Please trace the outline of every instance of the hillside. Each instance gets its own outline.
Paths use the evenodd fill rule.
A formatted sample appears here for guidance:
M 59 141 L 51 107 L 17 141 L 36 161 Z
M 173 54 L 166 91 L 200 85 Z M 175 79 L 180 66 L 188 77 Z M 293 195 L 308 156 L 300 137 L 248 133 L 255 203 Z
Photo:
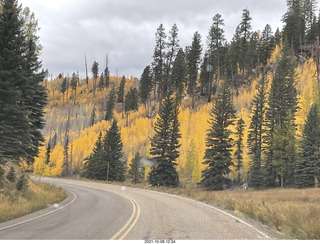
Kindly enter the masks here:
M 75 92 L 70 87 L 63 96 L 60 90 L 61 79 L 56 79 L 45 83 L 48 91 L 49 103 L 46 109 L 46 126 L 43 132 L 46 139 L 46 145 L 41 148 L 39 156 L 34 160 L 34 175 L 55 176 L 61 175 L 64 155 L 64 147 L 66 131 L 69 116 L 69 147 L 68 152 L 70 160 L 70 175 L 76 175 L 81 172 L 84 161 L 90 154 L 98 137 L 99 132 L 105 133 L 110 126 L 109 122 L 104 120 L 106 101 L 112 86 L 119 87 L 120 78 L 110 77 L 110 87 L 97 90 L 95 99 L 93 99 L 93 88 L 94 80 L 90 78 L 88 87 L 83 79 Z M 196 99 L 195 108 L 191 109 L 191 100 L 186 93 L 181 105 L 179 118 L 182 137 L 180 141 L 181 145 L 179 150 L 180 154 L 177 167 L 179 174 L 188 181 L 195 183 L 199 182 L 201 178 L 201 171 L 205 168 L 202 163 L 205 150 L 205 138 L 206 132 L 209 127 L 208 120 L 213 103 L 207 103 L 206 98 L 199 94 Z M 121 103 L 116 103 L 115 117 L 118 121 L 124 146 L 124 159 L 128 164 L 137 151 L 146 159 L 150 158 L 149 150 L 150 146 L 150 139 L 154 134 L 153 125 L 157 111 L 157 102 L 151 97 L 153 109 L 149 117 L 144 105 L 139 105 L 138 111 L 131 112 L 128 117 L 128 126 L 126 126 L 126 117 L 123 113 Z M 297 67 L 295 71 L 299 103 L 299 109 L 296 117 L 297 127 L 297 136 L 301 136 L 301 130 L 312 103 L 316 100 L 318 95 L 315 62 L 310 58 L 307 62 Z M 260 77 L 251 76 L 251 86 L 242 86 L 237 97 L 234 91 L 233 101 L 237 111 L 237 118 L 241 117 L 245 122 L 242 180 L 247 180 L 247 173 L 249 169 L 250 160 L 248 155 L 247 138 L 251 113 L 251 102 L 256 92 L 255 87 Z M 280 49 L 278 45 L 268 61 L 270 66 L 276 65 L 280 57 Z M 125 93 L 131 88 L 139 86 L 139 80 L 132 77 L 126 80 Z M 46 164 L 46 154 L 49 141 L 51 145 L 50 162 Z M 95 122 L 93 126 L 89 126 L 93 107 L 95 107 Z M 270 71 L 267 75 L 270 86 L 274 73 Z M 234 168 L 231 174 L 232 179 L 237 178 Z

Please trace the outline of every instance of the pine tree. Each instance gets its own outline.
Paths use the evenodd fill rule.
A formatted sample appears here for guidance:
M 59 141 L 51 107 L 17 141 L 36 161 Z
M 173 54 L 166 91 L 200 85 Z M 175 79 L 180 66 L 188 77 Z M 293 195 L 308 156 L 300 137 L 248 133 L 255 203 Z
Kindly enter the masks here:
M 106 66 L 104 72 L 105 87 L 108 88 L 110 84 L 110 73 L 108 65 L 109 61 L 108 58 L 108 54 L 106 57 Z
M 271 27 L 269 24 L 267 24 L 262 32 L 262 36 L 260 42 L 259 51 L 258 49 L 260 61 L 264 65 L 266 65 L 269 58 L 270 58 L 275 45 L 274 40 L 274 39 Z
M 141 158 L 139 153 L 137 152 L 131 162 L 129 171 L 128 172 L 129 176 L 132 177 L 132 181 L 134 184 L 139 183 L 141 182 L 144 176 L 144 169 L 142 165 L 140 163 Z
M 180 48 L 178 36 L 178 28 L 176 24 L 174 24 L 169 32 L 169 34 L 168 39 L 166 47 L 167 50 L 166 55 L 166 61 L 165 68 L 166 72 L 165 83 L 164 94 L 165 96 L 168 91 L 168 89 L 170 89 L 169 84 L 170 78 L 172 74 L 172 67 L 175 60 L 177 56 L 178 52 Z
M 98 62 L 94 61 L 92 67 L 92 69 L 91 69 L 94 80 L 93 94 L 93 98 L 95 98 L 95 93 L 97 85 L 96 82 L 97 84 L 97 80 L 99 76 L 99 66 Z
M 116 97 L 115 96 L 115 91 L 113 87 L 112 90 L 109 92 L 108 97 L 106 104 L 106 111 L 105 120 L 107 121 L 111 121 L 113 117 L 113 112 L 115 105 L 115 101 Z
M 173 64 L 172 73 L 170 78 L 169 87 L 169 91 L 173 92 L 175 91 L 179 100 L 181 100 L 181 98 L 186 80 L 186 72 L 187 74 L 186 67 L 185 55 L 182 48 L 180 48 L 176 57 Z
M 102 91 L 104 86 L 104 75 L 105 74 L 101 73 L 99 83 L 99 87 L 100 91 Z
M 208 131 L 206 139 L 206 149 L 203 164 L 207 165 L 206 169 L 202 171 L 202 178 L 201 184 L 206 188 L 210 190 L 220 190 L 229 185 L 231 181 L 228 177 L 229 172 L 231 171 L 229 167 L 233 165 L 231 158 L 231 153 L 233 144 L 233 140 L 230 136 L 231 132 L 229 127 L 234 124 L 235 110 L 232 100 L 228 83 L 224 82 L 218 93 L 215 103 L 211 112 L 210 123 L 210 128 Z
M 124 99 L 124 89 L 126 80 L 125 76 L 122 76 L 122 77 L 118 91 L 117 96 L 118 94 L 118 97 L 117 102 L 119 103 L 123 103 Z
M 152 89 L 152 80 L 150 66 L 146 66 L 141 77 L 139 87 L 139 96 L 141 100 L 142 103 L 146 105 L 150 95 L 150 93 Z
M 51 149 L 50 140 L 47 147 L 46 156 L 45 164 L 48 165 L 50 162 L 50 157 Z
M 121 160 L 123 156 L 123 145 L 122 143 L 120 131 L 118 127 L 117 122 L 118 121 L 114 120 L 111 126 L 111 127 L 107 132 L 103 141 L 104 158 L 104 162 L 107 163 L 106 171 L 107 173 L 104 178 L 105 180 L 110 181 L 124 181 L 125 179 L 125 163 Z
M 200 77 L 201 91 L 201 95 L 208 94 L 209 90 L 209 84 L 211 75 L 210 73 L 209 58 L 207 52 L 204 56 L 200 69 Z M 206 90 L 206 92 L 203 91 Z
M 28 190 L 29 186 L 27 177 L 23 174 L 19 177 L 17 184 L 16 185 L 16 189 L 19 191 L 24 191 Z
M 156 161 L 156 165 L 152 169 L 149 175 L 149 183 L 154 186 L 160 186 L 177 187 L 179 183 L 179 177 L 175 167 L 177 158 L 179 157 L 179 153 L 178 149 L 180 145 L 178 141 L 181 136 L 179 132 L 179 124 L 178 117 L 179 109 L 174 97 L 170 94 L 168 94 L 159 110 L 159 114 L 154 124 L 155 131 L 155 135 L 151 140 L 151 146 L 150 153 Z
M 201 35 L 197 32 L 194 33 L 194 34 L 192 43 L 189 51 L 187 57 L 187 73 L 189 77 L 188 85 L 188 89 L 191 94 L 192 98 L 192 108 L 194 108 L 194 99 L 196 83 L 198 77 L 198 73 L 201 55 L 202 48 L 201 43 Z
M 272 81 L 268 102 L 269 107 L 267 112 L 268 128 L 268 137 L 267 141 L 268 147 L 268 152 L 265 168 L 267 179 L 267 186 L 271 186 L 275 184 L 275 177 L 274 173 L 276 172 L 278 178 L 281 186 L 285 183 L 292 184 L 293 180 L 292 173 L 288 173 L 291 175 L 288 179 L 283 178 L 286 171 L 294 168 L 294 159 L 290 160 L 289 164 L 285 166 L 286 162 L 285 155 L 289 155 L 289 151 L 294 147 L 293 143 L 289 148 L 280 138 L 285 135 L 291 138 L 290 143 L 295 142 L 294 137 L 295 131 L 291 127 L 295 127 L 294 121 L 294 117 L 298 109 L 297 92 L 295 85 L 295 79 L 294 64 L 291 56 L 290 55 L 290 50 L 287 43 L 284 41 L 283 45 L 282 56 L 276 69 L 274 77 Z M 278 145 L 274 146 L 274 135 L 276 131 Z M 276 154 L 279 156 L 276 161 L 274 159 Z
M 43 118 L 44 114 L 43 110 L 46 103 L 46 92 L 44 88 L 40 83 L 44 77 L 44 72 L 39 72 L 41 65 L 36 44 L 35 33 L 25 32 L 26 27 L 24 18 L 21 14 L 21 9 L 16 0 L 4 0 L 2 3 L 2 9 L 0 15 L 0 129 L 1 133 L 0 148 L 0 163 L 4 164 L 8 159 L 17 162 L 22 158 L 26 159 L 28 163 L 32 163 L 34 157 L 38 152 L 38 148 L 44 140 L 41 131 L 44 126 L 44 122 Z
M 225 40 L 223 26 L 224 28 L 224 20 L 223 20 L 221 15 L 220 14 L 216 14 L 213 18 L 213 22 L 211 28 L 210 26 L 209 34 L 207 39 L 209 48 L 208 55 L 209 53 L 209 58 L 208 62 L 213 68 L 213 72 L 216 74 L 217 80 L 218 83 L 221 77 L 221 64 L 223 59 L 222 55 L 223 53 L 221 50 L 223 47 Z M 212 84 L 209 84 L 210 86 L 209 90 L 211 91 L 212 88 Z
M 8 172 L 6 177 L 8 181 L 9 180 L 11 182 L 15 182 L 16 178 L 16 174 L 15 170 L 13 166 L 11 166 L 9 171 Z
M 105 179 L 107 174 L 106 169 L 103 168 L 104 163 L 103 158 L 103 149 L 102 134 L 100 131 L 98 139 L 92 152 L 89 157 L 85 159 L 85 161 L 83 171 L 83 176 L 90 179 Z
M 156 44 L 154 49 L 153 60 L 153 65 L 152 63 L 155 82 L 155 86 L 159 85 L 158 86 L 158 96 L 159 94 L 158 100 L 160 101 L 160 105 L 161 107 L 162 99 L 164 96 L 165 89 L 166 85 L 165 80 L 165 61 L 166 53 L 165 51 L 167 46 L 166 39 L 165 29 L 161 23 L 157 30 L 155 36 L 155 40 Z M 154 90 L 157 91 L 156 87 Z
M 302 139 L 301 146 L 302 149 L 301 156 L 297 161 L 295 167 L 295 186 L 298 188 L 306 188 L 315 186 L 315 177 L 319 177 L 318 171 L 320 163 L 320 119 L 318 106 L 317 104 L 313 104 L 310 109 L 308 116 L 303 129 Z
M 250 15 L 250 11 L 247 9 L 243 9 L 242 18 L 242 19 L 239 25 L 240 43 L 240 47 L 239 64 L 240 68 L 243 72 L 244 75 L 245 68 L 248 72 L 249 68 L 250 57 L 248 54 L 249 48 L 249 44 L 251 37 L 251 21 L 252 19 Z
M 241 181 L 241 172 L 242 164 L 243 156 L 242 158 L 243 150 L 243 136 L 245 123 L 241 117 L 237 122 L 236 132 L 235 133 L 236 137 L 235 144 L 236 148 L 235 155 L 237 163 L 236 168 L 237 173 L 238 171 L 238 183 L 242 182 Z
M 78 84 L 78 78 L 75 72 L 74 74 L 73 72 L 71 80 L 70 85 L 73 91 L 74 95 L 74 105 L 76 102 L 76 97 L 77 91 L 76 93 Z
M 63 106 L 64 104 L 64 95 L 68 88 L 68 81 L 67 77 L 65 77 L 62 82 L 61 85 L 60 90 L 63 95 Z
M 95 106 L 94 106 L 91 113 L 90 118 L 90 126 L 93 126 L 95 124 L 96 120 L 96 110 Z
M 262 160 L 263 147 L 266 130 L 265 128 L 266 124 L 265 120 L 267 97 L 266 91 L 268 82 L 264 73 L 258 83 L 256 87 L 257 93 L 254 98 L 252 102 L 252 114 L 251 121 L 249 129 L 248 138 L 248 142 L 249 154 L 251 158 L 251 164 L 249 172 L 249 185 L 253 187 L 258 188 L 263 186 Z

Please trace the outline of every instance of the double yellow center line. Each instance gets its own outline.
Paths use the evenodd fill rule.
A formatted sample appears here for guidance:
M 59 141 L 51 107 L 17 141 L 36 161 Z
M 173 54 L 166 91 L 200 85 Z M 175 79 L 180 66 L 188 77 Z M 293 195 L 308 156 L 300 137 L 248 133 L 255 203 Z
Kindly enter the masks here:
M 140 207 L 138 203 L 133 199 L 132 198 L 127 196 L 122 196 L 128 199 L 131 203 L 133 207 L 133 211 L 131 216 L 130 218 L 124 226 L 113 236 L 112 236 L 110 240 L 123 240 L 132 229 L 134 227 L 138 220 L 140 215 Z

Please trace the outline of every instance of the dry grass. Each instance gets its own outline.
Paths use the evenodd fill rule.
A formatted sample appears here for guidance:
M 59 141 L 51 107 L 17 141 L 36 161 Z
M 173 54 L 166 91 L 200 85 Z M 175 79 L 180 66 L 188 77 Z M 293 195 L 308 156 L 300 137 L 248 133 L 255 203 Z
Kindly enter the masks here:
M 284 234 L 284 239 L 320 239 L 320 188 L 308 189 L 274 189 L 254 191 L 253 190 L 219 191 L 206 191 L 192 184 L 187 184 L 185 188 L 174 188 L 158 187 L 160 188 L 151 187 L 145 184 L 139 184 L 135 185 L 127 182 L 126 185 L 134 187 L 145 188 L 152 190 L 165 192 L 191 198 L 233 211 L 237 215 L 248 217 L 267 225 L 276 232 L 280 232 Z
M 58 188 L 49 184 L 41 183 L 35 183 L 29 180 L 29 190 L 23 192 L 19 192 L 15 190 L 14 186 L 7 186 L 0 194 L 0 222 L 2 222 L 25 215 L 36 211 L 45 208 L 49 204 L 51 204 L 59 202 L 66 198 L 66 194 L 62 188 Z
M 162 189 L 165 191 L 171 193 L 193 198 L 202 201 L 216 205 L 232 211 L 239 215 L 249 217 L 269 226 L 276 231 L 284 233 L 287 239 L 295 238 L 300 239 L 320 239 L 320 189 L 273 189 L 257 191 L 228 191 L 212 192 L 201 190 L 197 188 L 183 189 Z

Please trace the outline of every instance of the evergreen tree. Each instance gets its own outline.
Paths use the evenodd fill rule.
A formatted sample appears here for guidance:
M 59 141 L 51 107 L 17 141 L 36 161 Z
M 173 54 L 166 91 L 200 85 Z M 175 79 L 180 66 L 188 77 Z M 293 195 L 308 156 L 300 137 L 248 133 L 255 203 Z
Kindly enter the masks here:
M 283 33 L 286 39 L 291 47 L 295 52 L 299 48 L 302 42 L 304 42 L 305 34 L 305 25 L 302 10 L 301 0 L 287 0 L 287 3 L 288 9 L 284 16 L 282 20 L 284 24 Z
M 2 166 L 0 164 L 0 183 L 1 185 L 1 181 L 3 176 L 5 172 Z
M 105 74 L 101 73 L 99 83 L 99 87 L 100 91 L 103 89 L 104 85 L 104 75 Z
M 171 77 L 169 85 L 169 89 L 172 93 L 173 92 L 175 91 L 179 100 L 181 100 L 181 97 L 184 89 L 184 85 L 186 81 L 186 65 L 185 56 L 184 52 L 182 48 L 180 48 L 177 55 L 176 59 L 174 60 Z
M 46 155 L 46 159 L 45 163 L 47 166 L 50 162 L 50 157 L 51 149 L 50 140 L 47 147 Z
M 271 85 L 268 103 L 269 107 L 267 112 L 268 128 L 268 137 L 267 141 L 268 147 L 268 152 L 266 165 L 267 186 L 272 186 L 275 182 L 275 177 L 274 173 L 276 172 L 278 178 L 281 185 L 285 182 L 292 184 L 293 180 L 291 176 L 286 179 L 283 178 L 286 171 L 294 168 L 293 167 L 294 159 L 291 160 L 287 166 L 282 165 L 286 163 L 285 155 L 289 155 L 288 150 L 292 150 L 293 144 L 289 147 L 287 146 L 280 140 L 281 136 L 286 135 L 294 139 L 294 131 L 291 127 L 295 127 L 294 121 L 294 117 L 297 110 L 298 109 L 297 92 L 295 85 L 295 79 L 294 64 L 291 56 L 290 55 L 290 50 L 286 42 L 284 41 L 282 53 L 282 56 L 276 69 L 274 78 Z M 277 142 L 280 143 L 276 146 L 273 145 L 274 139 L 274 133 L 277 128 Z M 275 161 L 273 160 L 275 155 L 283 155 Z M 295 140 L 289 140 L 289 142 L 294 142 Z
M 96 110 L 95 106 L 94 106 L 91 113 L 90 118 L 90 126 L 93 126 L 94 125 L 96 121 L 95 122 L 96 118 Z
M 236 148 L 235 155 L 237 163 L 236 168 L 237 173 L 238 171 L 238 183 L 242 182 L 241 181 L 241 172 L 242 164 L 243 156 L 242 158 L 243 150 L 243 136 L 245 123 L 241 117 L 237 122 L 236 132 L 235 133 L 236 137 L 235 144 Z
M 302 150 L 300 159 L 296 161 L 295 170 L 295 186 L 298 188 L 306 188 L 315 186 L 315 176 L 319 177 L 318 171 L 320 163 L 320 119 L 318 106 L 317 104 L 313 104 L 310 109 L 308 116 L 303 129 L 302 139 L 301 146 Z
M 271 57 L 272 51 L 274 48 L 274 39 L 271 27 L 269 24 L 267 24 L 264 29 L 262 33 L 262 38 L 261 36 L 260 44 L 258 52 L 259 52 L 259 56 L 260 60 L 263 65 L 266 65 L 269 58 Z
M 208 94 L 209 90 L 210 74 L 210 69 L 208 60 L 209 58 L 207 53 L 206 53 L 203 59 L 203 61 L 200 68 L 200 77 L 201 91 L 201 95 Z M 203 91 L 206 90 L 206 92 Z
M 199 65 L 200 61 L 202 48 L 201 43 L 201 35 L 197 32 L 195 32 L 193 38 L 192 44 L 188 53 L 187 58 L 187 73 L 189 77 L 188 85 L 188 89 L 191 94 L 192 98 L 192 108 L 194 108 L 194 99 L 196 83 L 198 76 Z
M 165 51 L 167 46 L 166 39 L 165 29 L 161 23 L 157 30 L 155 36 L 155 40 L 156 44 L 154 49 L 153 60 L 153 70 L 155 82 L 155 86 L 159 85 L 158 86 L 158 89 L 160 105 L 161 105 L 162 99 L 164 97 L 165 87 L 166 87 L 165 80 L 165 61 L 166 53 Z M 155 87 L 155 91 L 157 90 Z
M 167 49 L 166 56 L 166 61 L 165 68 L 166 72 L 165 83 L 164 94 L 165 96 L 167 92 L 170 87 L 169 86 L 169 82 L 172 72 L 172 67 L 175 60 L 177 56 L 179 49 L 180 49 L 178 35 L 178 28 L 176 24 L 174 24 L 169 32 L 169 34 L 166 49 Z
M 105 175 L 107 174 L 106 169 L 103 168 L 104 163 L 105 163 L 103 159 L 103 149 L 102 134 L 100 131 L 98 139 L 92 152 L 89 157 L 85 159 L 84 167 L 83 172 L 83 176 L 90 179 L 101 179 L 101 178 L 105 179 L 106 177 Z
M 231 171 L 229 167 L 233 165 L 231 158 L 231 153 L 233 144 L 233 140 L 231 137 L 231 132 L 229 128 L 234 123 L 235 113 L 235 109 L 232 100 L 228 83 L 224 82 L 218 93 L 215 103 L 211 112 L 210 123 L 210 128 L 208 131 L 206 139 L 206 149 L 203 164 L 207 165 L 206 169 L 202 171 L 202 178 L 201 184 L 208 189 L 213 190 L 222 190 L 224 187 L 229 185 L 231 181 L 228 177 L 229 172 Z
M 44 88 L 40 83 L 44 77 L 44 73 L 38 71 L 41 67 L 41 63 L 38 59 L 39 56 L 36 47 L 36 39 L 31 35 L 25 32 L 25 20 L 21 14 L 21 8 L 16 0 L 4 0 L 2 3 L 2 9 L 0 13 L 0 129 L 1 133 L 0 148 L 0 163 L 3 164 L 8 160 L 16 162 L 22 158 L 26 159 L 28 163 L 33 163 L 33 157 L 37 155 L 39 146 L 43 141 L 43 137 L 40 131 L 44 128 L 44 122 L 43 118 L 44 114 L 43 110 L 46 103 L 46 93 Z
M 249 48 L 249 44 L 251 37 L 251 21 L 252 19 L 250 15 L 250 11 L 247 9 L 243 9 L 242 17 L 241 21 L 239 25 L 240 43 L 240 47 L 239 64 L 240 68 L 243 72 L 244 75 L 245 68 L 248 72 L 249 68 L 250 61 Z
M 71 87 L 74 92 L 74 105 L 76 101 L 76 92 L 78 84 L 78 78 L 76 74 L 74 73 L 73 72 L 72 77 L 70 84 Z
M 210 26 L 209 34 L 207 40 L 209 48 L 209 58 L 208 63 L 213 66 L 213 71 L 216 75 L 217 79 L 217 82 L 219 82 L 221 73 L 221 63 L 223 59 L 222 55 L 223 53 L 221 50 L 223 47 L 225 40 L 223 26 L 224 28 L 224 20 L 223 20 L 221 15 L 220 14 L 216 14 L 213 18 L 213 22 L 211 28 Z M 211 85 L 209 89 L 211 92 Z
M 266 131 L 265 127 L 266 125 L 265 119 L 266 110 L 267 96 L 266 91 L 268 82 L 264 73 L 258 83 L 256 87 L 257 93 L 254 98 L 252 102 L 252 114 L 251 121 L 249 129 L 248 138 L 248 142 L 249 154 L 251 157 L 251 164 L 249 172 L 249 185 L 253 187 L 258 188 L 263 186 L 263 175 L 261 165 L 262 167 L 262 158 L 264 139 Z
M 68 81 L 67 77 L 65 77 L 62 82 L 61 85 L 60 90 L 63 95 L 63 106 L 64 104 L 64 95 L 68 88 Z
M 152 169 L 149 175 L 149 183 L 154 186 L 160 186 L 177 187 L 179 183 L 179 177 L 175 167 L 177 158 L 179 157 L 179 153 L 178 149 L 180 145 L 178 141 L 181 136 L 179 129 L 179 124 L 178 117 L 179 109 L 174 97 L 170 94 L 168 94 L 159 110 L 159 114 L 154 124 L 155 131 L 155 135 L 151 140 L 151 146 L 150 153 L 155 158 L 156 164 Z
M 23 174 L 19 177 L 17 184 L 16 185 L 16 189 L 19 191 L 24 191 L 28 190 L 29 186 L 27 177 Z
M 137 152 L 131 162 L 129 171 L 128 172 L 129 176 L 132 177 L 132 181 L 134 184 L 139 183 L 141 182 L 144 176 L 144 169 L 141 164 L 140 162 L 141 158 L 139 153 Z
M 146 66 L 141 77 L 139 87 L 139 96 L 141 100 L 142 103 L 146 105 L 150 95 L 150 93 L 152 89 L 152 80 L 150 66 Z
M 92 69 L 91 69 L 94 81 L 93 94 L 94 99 L 95 97 L 95 93 L 97 85 L 96 82 L 97 84 L 97 80 L 99 76 L 99 66 L 98 62 L 94 61 L 92 67 Z
M 136 88 L 130 88 L 130 89 L 126 95 L 125 98 L 125 112 L 127 113 L 131 111 L 137 111 L 138 109 L 138 90 L 137 92 Z
M 126 80 L 125 76 L 122 76 L 122 77 L 118 91 L 118 95 L 117 93 L 118 97 L 117 102 L 119 103 L 123 103 L 124 99 L 124 89 Z
M 8 181 L 9 180 L 11 182 L 15 182 L 16 178 L 16 174 L 15 170 L 13 166 L 11 166 L 9 171 L 8 172 L 6 177 Z
M 108 97 L 106 104 L 106 111 L 105 120 L 107 121 L 111 121 L 113 117 L 113 112 L 115 105 L 115 101 L 116 97 L 115 96 L 115 91 L 113 87 L 112 90 L 109 92 Z
M 122 143 L 120 131 L 118 127 L 117 122 L 115 119 L 112 124 L 110 129 L 107 132 L 103 141 L 104 159 L 105 164 L 107 163 L 106 171 L 102 171 L 108 173 L 104 176 L 104 180 L 113 181 L 124 181 L 125 179 L 125 163 L 121 160 L 123 156 L 123 145 Z

